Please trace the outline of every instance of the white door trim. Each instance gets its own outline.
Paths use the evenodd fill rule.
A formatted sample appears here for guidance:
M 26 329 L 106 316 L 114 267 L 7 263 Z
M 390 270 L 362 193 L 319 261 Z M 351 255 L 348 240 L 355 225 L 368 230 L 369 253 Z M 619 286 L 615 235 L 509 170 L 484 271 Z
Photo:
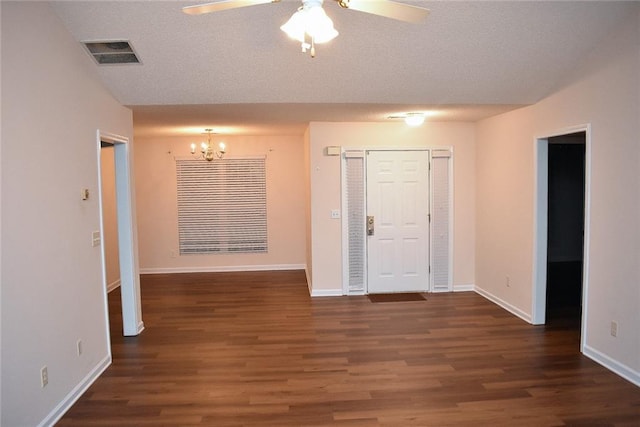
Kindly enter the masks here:
M 104 227 L 101 173 L 101 145 L 103 141 L 114 145 L 116 196 L 121 292 L 123 324 L 123 332 L 125 336 L 134 336 L 140 334 L 144 328 L 141 306 L 139 272 L 136 244 L 131 172 L 130 151 L 129 138 L 97 130 L 98 174 L 101 236 L 104 236 Z M 107 320 L 107 337 L 109 334 L 108 303 L 104 238 L 101 245 L 102 259 L 102 270 L 105 305 Z
M 545 324 L 547 276 L 546 277 L 547 261 L 547 255 L 548 169 L 548 138 L 580 132 L 585 132 L 585 201 L 584 224 L 582 302 L 581 337 L 581 351 L 584 352 L 587 330 L 587 315 L 589 292 L 589 264 L 591 189 L 591 124 L 585 124 L 565 128 L 534 138 L 534 211 L 533 272 L 532 277 L 533 281 L 532 308 L 532 324 Z

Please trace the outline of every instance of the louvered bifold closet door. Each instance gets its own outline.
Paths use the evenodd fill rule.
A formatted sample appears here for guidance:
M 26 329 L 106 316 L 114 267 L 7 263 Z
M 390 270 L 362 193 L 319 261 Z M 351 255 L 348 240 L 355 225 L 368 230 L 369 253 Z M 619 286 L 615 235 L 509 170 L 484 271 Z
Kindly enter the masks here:
M 347 212 L 347 270 L 346 275 L 349 294 L 361 294 L 365 292 L 366 271 L 365 200 L 365 179 L 364 152 L 345 152 L 345 177 L 346 181 L 345 196 L 346 205 L 342 212 Z
M 231 158 L 212 161 L 176 159 L 177 179 L 179 243 L 180 254 L 259 253 L 267 252 L 266 177 L 265 158 Z
M 447 150 L 433 150 L 431 162 L 432 180 L 432 216 L 431 220 L 432 234 L 432 264 L 431 268 L 433 288 L 431 292 L 443 292 L 452 291 L 452 279 L 451 248 L 452 202 L 450 182 L 451 162 L 451 152 Z

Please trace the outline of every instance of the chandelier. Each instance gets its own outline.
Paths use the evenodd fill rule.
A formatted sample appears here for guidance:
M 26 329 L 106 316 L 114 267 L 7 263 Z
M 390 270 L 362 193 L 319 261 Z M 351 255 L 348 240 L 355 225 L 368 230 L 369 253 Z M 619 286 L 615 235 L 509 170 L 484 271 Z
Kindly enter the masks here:
M 220 142 L 218 145 L 218 150 L 216 150 L 211 140 L 211 136 L 213 132 L 213 129 L 205 129 L 205 135 L 207 135 L 207 142 L 202 142 L 200 145 L 200 153 L 196 158 L 203 159 L 209 161 L 216 159 L 222 159 L 226 152 L 226 146 L 224 142 Z M 197 143 L 192 143 L 190 147 L 191 149 L 190 151 L 192 155 L 196 154 L 197 147 Z

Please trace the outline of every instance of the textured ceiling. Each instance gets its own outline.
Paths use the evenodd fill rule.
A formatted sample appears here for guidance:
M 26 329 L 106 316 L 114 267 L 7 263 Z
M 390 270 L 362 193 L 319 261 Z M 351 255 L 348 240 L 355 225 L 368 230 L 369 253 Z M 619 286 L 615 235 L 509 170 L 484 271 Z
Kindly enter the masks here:
M 299 43 L 290 40 L 279 28 L 301 3 L 287 0 L 198 16 L 184 15 L 181 6 L 205 2 L 141 1 L 54 1 L 54 9 L 77 41 L 119 39 L 130 40 L 143 65 L 115 65 L 98 67 L 100 76 L 118 101 L 133 108 L 136 134 L 173 134 L 210 127 L 235 133 L 300 133 L 307 121 L 383 121 L 390 113 L 413 110 L 438 110 L 437 120 L 474 120 L 536 102 L 559 87 L 568 74 L 611 29 L 625 18 L 638 2 L 524 2 L 451 2 L 403 1 L 429 8 L 432 12 L 423 24 L 411 24 L 344 9 L 327 0 L 324 7 L 341 35 L 328 44 L 318 46 L 316 59 L 301 53 Z

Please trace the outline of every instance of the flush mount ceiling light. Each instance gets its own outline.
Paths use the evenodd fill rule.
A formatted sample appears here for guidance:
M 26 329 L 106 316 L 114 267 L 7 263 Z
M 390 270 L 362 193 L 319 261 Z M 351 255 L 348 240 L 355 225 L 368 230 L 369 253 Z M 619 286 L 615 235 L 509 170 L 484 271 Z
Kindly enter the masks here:
M 224 142 L 219 142 L 217 151 L 212 144 L 211 137 L 213 133 L 213 129 L 205 129 L 204 135 L 207 135 L 207 141 L 200 144 L 200 154 L 196 157 L 199 159 L 203 159 L 208 161 L 212 161 L 216 158 L 218 159 L 222 159 L 226 152 L 226 146 Z M 190 151 L 192 155 L 196 155 L 197 143 L 192 143 L 190 147 Z
M 410 126 L 414 127 L 422 125 L 424 122 L 426 117 L 425 114 L 421 113 L 409 113 L 404 119 L 405 123 Z
M 423 124 L 428 114 L 424 112 L 408 112 L 406 113 L 401 113 L 388 116 L 389 119 L 403 119 L 408 126 L 415 127 L 419 126 Z
M 331 20 L 326 14 L 323 8 L 323 0 L 302 0 L 302 5 L 281 28 L 292 38 L 302 43 L 302 52 L 310 51 L 311 56 L 315 57 L 315 43 L 327 43 L 338 35 Z M 429 13 L 429 9 L 389 0 L 334 0 L 341 8 L 353 10 L 411 23 L 421 23 Z M 203 4 L 183 7 L 183 12 L 190 15 L 198 15 L 225 10 L 270 3 L 277 3 L 281 0 L 221 0 Z

